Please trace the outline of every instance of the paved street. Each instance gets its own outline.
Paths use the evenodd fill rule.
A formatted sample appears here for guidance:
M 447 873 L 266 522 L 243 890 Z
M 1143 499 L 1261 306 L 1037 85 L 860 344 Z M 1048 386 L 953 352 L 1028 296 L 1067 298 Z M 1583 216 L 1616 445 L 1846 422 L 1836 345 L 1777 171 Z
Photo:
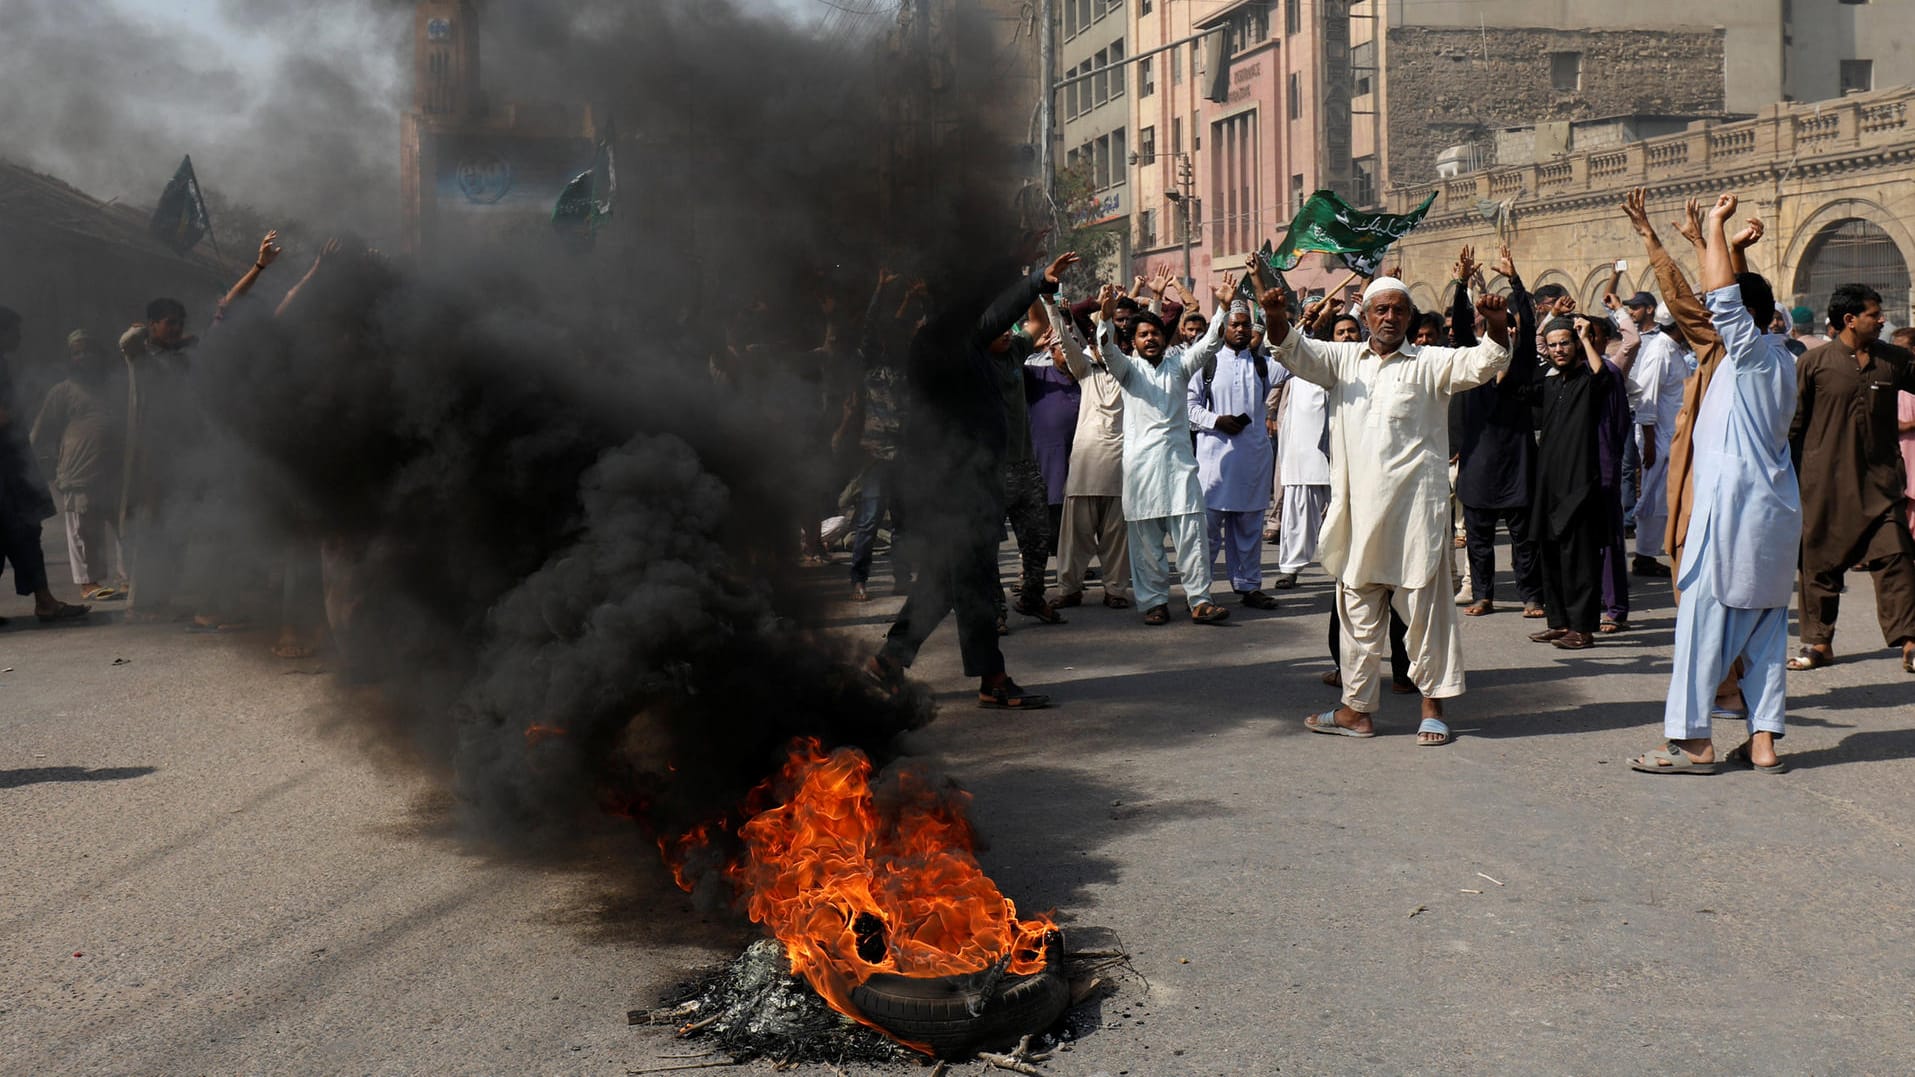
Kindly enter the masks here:
M 909 743 L 972 790 L 988 869 L 1019 906 L 1118 934 L 1142 975 L 1101 1005 L 1102 1026 L 1045 1067 L 1055 1075 L 1897 1073 L 1915 1056 L 1915 960 L 1907 911 L 1915 905 L 1915 722 L 1907 677 L 1878 639 L 1866 576 L 1853 576 L 1834 668 L 1793 677 L 1785 776 L 1654 777 L 1630 773 L 1624 760 L 1657 742 L 1673 615 L 1664 583 L 1638 590 L 1636 630 L 1578 655 L 1531 644 L 1515 610 L 1465 622 L 1470 693 L 1450 708 L 1458 742 L 1428 751 L 1414 746 L 1415 700 L 1387 696 L 1375 741 L 1309 735 L 1300 717 L 1335 700 L 1321 683 L 1329 585 L 1314 571 L 1269 614 L 1234 608 L 1228 625 L 1151 627 L 1091 602 L 1055 628 L 1019 618 L 1005 644 L 1014 675 L 1060 702 L 1040 715 L 975 711 L 947 623 L 916 668 L 947 709 Z M 11 833 L 0 866 L 0 1068 L 9 1073 L 618 1073 L 664 1066 L 693 1048 L 624 1022 L 690 967 L 734 954 L 750 929 L 691 910 L 637 839 L 607 836 L 586 864 L 507 860 L 456 840 L 447 796 L 347 711 L 322 662 L 277 662 L 264 637 L 202 638 L 163 627 L 33 625 L 8 576 L 0 609 L 0 793 Z M 842 629 L 874 642 L 899 599 L 841 608 Z M 838 590 L 842 567 L 817 570 L 820 585 Z M 1725 751 L 1741 731 L 1718 724 Z

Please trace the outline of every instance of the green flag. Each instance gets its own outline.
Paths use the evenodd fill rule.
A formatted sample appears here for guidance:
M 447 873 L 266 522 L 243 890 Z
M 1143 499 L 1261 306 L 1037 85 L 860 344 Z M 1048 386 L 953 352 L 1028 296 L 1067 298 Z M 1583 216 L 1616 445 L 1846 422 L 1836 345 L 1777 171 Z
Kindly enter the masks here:
M 1408 214 L 1397 215 L 1366 212 L 1351 207 L 1332 191 L 1319 190 L 1308 199 L 1291 222 L 1283 243 L 1275 251 L 1271 263 L 1283 269 L 1293 268 L 1303 253 L 1326 252 L 1340 255 L 1349 267 L 1367 276 L 1376 275 L 1387 249 L 1421 222 L 1434 200 L 1434 192 Z
M 553 226 L 562 233 L 589 240 L 607 217 L 613 214 L 617 183 L 615 160 L 611 137 L 607 137 L 598 144 L 592 168 L 577 175 L 566 184 L 555 205 L 552 217 Z
M 169 248 L 182 255 L 190 251 L 211 230 L 210 217 L 189 156 L 183 158 L 156 205 L 149 224 L 149 231 Z

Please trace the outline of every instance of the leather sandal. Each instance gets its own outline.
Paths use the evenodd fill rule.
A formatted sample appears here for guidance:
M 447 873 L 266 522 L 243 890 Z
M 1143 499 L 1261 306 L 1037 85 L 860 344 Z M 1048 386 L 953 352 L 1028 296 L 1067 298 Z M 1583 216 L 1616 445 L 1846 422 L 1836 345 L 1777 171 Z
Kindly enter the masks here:
M 1544 643 L 1552 643 L 1564 637 L 1569 633 L 1568 629 L 1549 628 L 1538 632 L 1530 634 L 1528 638 L 1533 642 Z

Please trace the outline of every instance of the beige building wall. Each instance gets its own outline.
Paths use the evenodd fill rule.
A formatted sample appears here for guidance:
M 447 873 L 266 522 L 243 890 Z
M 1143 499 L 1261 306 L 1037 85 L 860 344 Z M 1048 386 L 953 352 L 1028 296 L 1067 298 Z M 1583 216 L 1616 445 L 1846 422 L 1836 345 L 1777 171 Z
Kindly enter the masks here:
M 1915 170 L 1915 89 L 1903 88 L 1817 104 L 1772 106 L 1751 122 L 1696 126 L 1687 133 L 1566 157 L 1540 165 L 1496 170 L 1392 191 L 1389 208 L 1401 213 L 1433 191 L 1438 195 L 1426 222 L 1399 245 L 1404 274 L 1420 307 L 1446 302 L 1449 268 L 1461 244 L 1474 244 L 1483 261 L 1492 263 L 1499 233 L 1484 213 L 1494 201 L 1514 196 L 1514 225 L 1506 234 L 1528 288 L 1560 282 L 1586 307 L 1597 302 L 1612 261 L 1629 261 L 1619 291 L 1657 290 L 1641 244 L 1618 207 L 1630 187 L 1646 186 L 1654 223 L 1693 281 L 1696 259 L 1671 225 L 1688 197 L 1710 202 L 1724 189 L 1739 193 L 1743 216 L 1760 215 L 1768 228 L 1765 240 L 1752 253 L 1751 266 L 1769 277 L 1783 303 L 1808 305 L 1821 318 L 1833 285 L 1855 279 L 1884 292 L 1884 308 L 1896 325 L 1910 325 L 1914 303 L 1908 271 L 1915 255 Z

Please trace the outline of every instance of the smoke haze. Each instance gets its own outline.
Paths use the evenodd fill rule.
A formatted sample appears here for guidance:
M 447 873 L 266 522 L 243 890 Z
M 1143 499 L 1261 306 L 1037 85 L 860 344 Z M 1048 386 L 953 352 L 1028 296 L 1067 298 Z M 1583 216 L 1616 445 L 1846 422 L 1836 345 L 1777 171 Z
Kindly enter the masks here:
M 189 461 L 167 522 L 200 551 L 187 582 L 277 622 L 281 593 L 316 619 L 322 587 L 361 719 L 405 740 L 459 792 L 467 821 L 488 836 L 548 847 L 607 811 L 640 816 L 667 834 L 729 807 L 777 764 L 781 744 L 801 732 L 874 748 L 929 715 L 924 697 L 881 703 L 857 679 L 858 652 L 825 632 L 792 572 L 800 520 L 824 516 L 846 476 L 826 446 L 844 392 L 861 374 L 852 346 L 880 264 L 910 268 L 950 302 L 1011 283 L 1008 259 L 1019 231 L 1002 132 L 1024 125 L 984 76 L 1003 64 L 983 28 L 965 19 L 937 29 L 971 77 L 943 96 L 938 128 L 901 120 L 900 89 L 923 77 L 871 47 L 814 39 L 780 17 L 717 0 L 556 4 L 501 0 L 484 6 L 486 92 L 493 99 L 593 102 L 619 121 L 621 198 L 611 225 L 588 254 L 555 242 L 519 242 L 484 262 L 395 264 L 363 253 L 364 240 L 327 259 L 282 317 L 271 309 L 303 268 L 289 257 L 201 343 L 192 384 L 198 410 L 168 415 L 157 435 Z M 392 89 L 376 76 L 410 48 L 409 4 L 346 4 L 337 9 L 382 44 L 303 57 L 230 114 L 218 111 L 222 76 L 168 58 L 167 42 L 95 11 L 74 25 L 51 0 L 5 0 L 44 44 L 28 71 L 6 62 L 0 93 L 28 82 L 58 86 L 0 121 L 0 139 L 81 182 L 190 146 L 210 187 L 218 176 L 301 218 L 384 236 L 397 185 Z M 297 34 L 320 16 L 289 2 L 244 8 Z M 79 52 L 106 76 L 88 85 L 63 67 Z

